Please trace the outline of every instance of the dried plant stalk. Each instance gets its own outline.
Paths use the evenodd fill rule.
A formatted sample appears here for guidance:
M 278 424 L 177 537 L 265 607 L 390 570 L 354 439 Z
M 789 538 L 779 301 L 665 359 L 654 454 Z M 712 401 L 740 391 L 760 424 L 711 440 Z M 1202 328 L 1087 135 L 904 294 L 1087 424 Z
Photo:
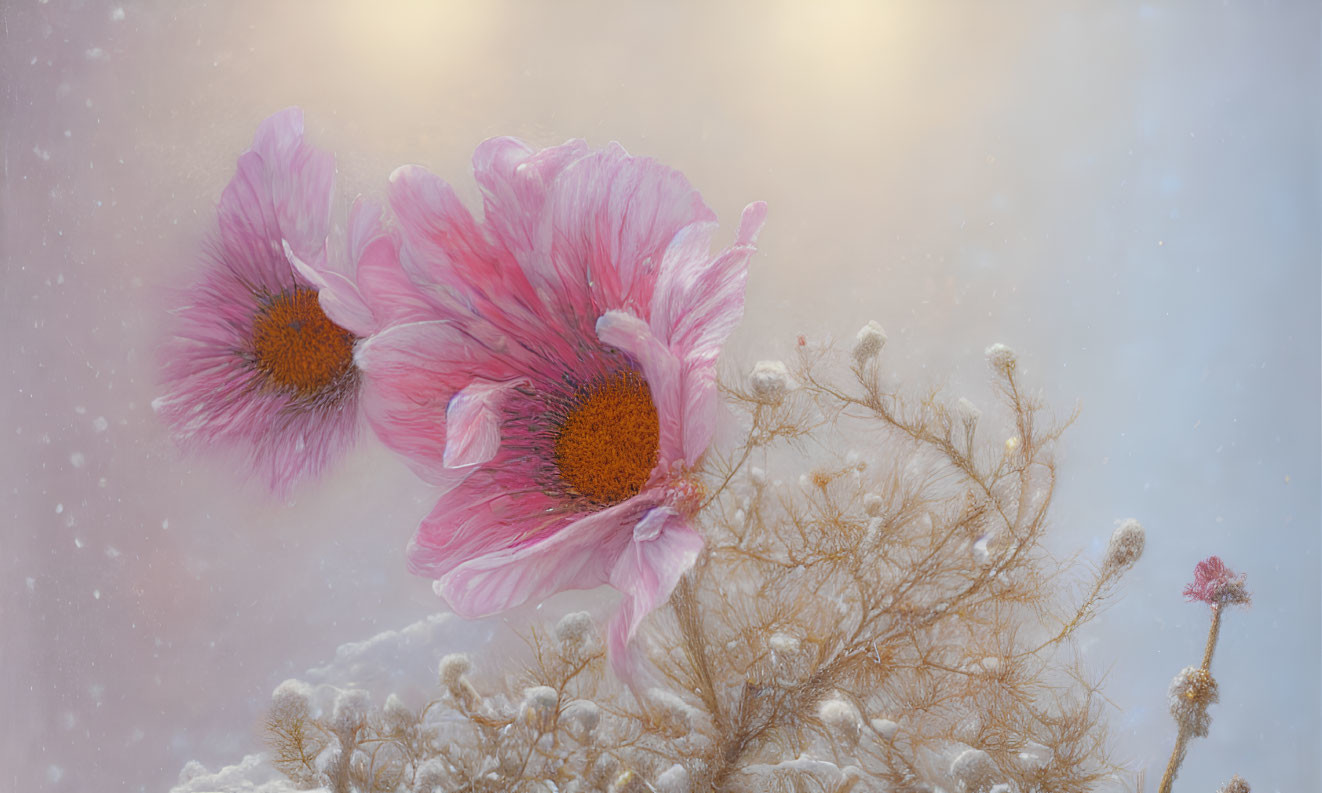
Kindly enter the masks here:
M 325 741 L 321 757 L 312 762 L 293 734 L 310 728 L 273 716 L 270 730 L 279 765 L 295 782 L 362 791 L 918 791 L 1091 791 L 1114 785 L 1119 770 L 1109 759 L 1101 696 L 1072 650 L 1070 635 L 1091 617 L 1142 551 L 1142 527 L 1124 524 L 1071 608 L 1062 603 L 1079 569 L 1052 556 L 1042 547 L 1057 473 L 1050 452 L 1069 420 L 1054 423 L 1020 381 L 1013 354 L 998 346 L 987 353 L 1008 429 L 992 430 L 967 400 L 948 402 L 939 391 L 912 398 L 884 385 L 875 359 L 885 337 L 849 362 L 847 377 L 832 376 L 833 353 L 804 345 L 791 366 L 763 366 L 754 382 L 725 387 L 746 428 L 742 443 L 706 461 L 707 496 L 700 518 L 708 547 L 663 610 L 651 617 L 636 641 L 654 664 L 654 680 L 631 691 L 607 675 L 600 641 L 585 614 L 567 615 L 551 634 L 532 631 L 532 665 L 509 680 L 471 681 L 466 660 L 451 655 L 441 662 L 442 695 L 417 711 L 403 711 L 397 700 L 364 720 L 352 737 L 325 717 L 306 720 Z

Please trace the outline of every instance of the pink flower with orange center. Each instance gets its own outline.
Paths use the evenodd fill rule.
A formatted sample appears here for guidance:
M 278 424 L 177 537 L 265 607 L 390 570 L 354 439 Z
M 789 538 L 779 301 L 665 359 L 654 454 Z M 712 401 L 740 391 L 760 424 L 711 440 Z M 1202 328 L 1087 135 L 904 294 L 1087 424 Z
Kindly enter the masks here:
M 407 459 L 420 476 L 447 489 L 417 531 L 407 554 L 412 571 L 435 578 L 437 590 L 458 614 L 473 617 L 496 613 L 559 591 L 609 584 L 625 596 L 608 632 L 611 656 L 618 671 L 627 672 L 626 646 L 644 617 L 665 600 L 704 544 L 691 524 L 702 495 L 693 473 L 712 439 L 718 403 L 714 365 L 723 342 L 741 318 L 747 263 L 766 211 L 760 202 L 746 208 L 734 244 L 713 256 L 714 216 L 682 175 L 647 159 L 631 157 L 617 145 L 593 152 L 580 141 L 538 151 L 510 138 L 482 143 L 475 155 L 475 174 L 484 196 L 484 218 L 476 222 L 444 181 L 417 167 L 399 168 L 392 177 L 388 199 L 402 231 L 401 263 L 424 297 L 428 318 L 391 327 L 360 344 L 355 359 L 365 375 L 364 405 L 378 436 Z
M 171 336 L 161 350 L 166 393 L 152 403 L 179 442 L 188 447 L 230 448 L 277 493 L 285 493 L 301 478 L 317 475 L 350 445 L 359 428 L 359 372 L 352 359 L 355 342 L 407 314 L 411 286 L 398 267 L 393 242 L 381 227 L 379 209 L 363 203 L 355 206 L 350 224 L 351 264 L 335 267 L 327 251 L 334 172 L 334 157 L 304 142 L 302 110 L 290 107 L 260 124 L 251 149 L 239 157 L 236 174 L 222 194 L 218 212 L 218 229 L 205 250 L 201 276 L 183 295 Z

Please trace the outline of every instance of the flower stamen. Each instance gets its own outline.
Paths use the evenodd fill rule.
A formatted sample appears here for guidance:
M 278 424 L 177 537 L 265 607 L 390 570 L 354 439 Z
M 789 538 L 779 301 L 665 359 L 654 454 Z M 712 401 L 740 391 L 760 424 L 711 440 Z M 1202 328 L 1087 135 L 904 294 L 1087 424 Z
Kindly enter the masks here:
M 601 505 L 615 504 L 637 495 L 648 480 L 657 461 L 659 450 L 659 420 L 647 383 L 634 372 L 623 372 L 579 389 L 569 409 L 554 435 L 554 456 L 560 477 L 570 489 L 592 502 Z
M 291 391 L 302 397 L 314 396 L 346 375 L 352 368 L 354 336 L 331 321 L 322 310 L 315 291 L 296 287 L 293 291 L 280 294 L 266 302 L 252 322 L 252 347 L 256 366 L 275 387 Z

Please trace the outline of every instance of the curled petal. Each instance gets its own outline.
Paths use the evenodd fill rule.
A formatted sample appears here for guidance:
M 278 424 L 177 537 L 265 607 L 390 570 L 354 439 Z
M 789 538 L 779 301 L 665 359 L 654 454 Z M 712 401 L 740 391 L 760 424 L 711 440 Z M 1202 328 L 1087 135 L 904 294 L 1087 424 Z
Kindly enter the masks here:
M 446 434 L 446 416 L 451 397 L 478 375 L 490 380 L 507 380 L 514 374 L 487 348 L 473 339 L 452 323 L 444 321 L 427 321 L 393 326 L 357 345 L 354 362 L 368 375 L 364 390 L 364 405 L 369 421 L 382 441 L 405 458 L 419 476 L 435 484 L 448 485 L 455 481 L 455 473 L 445 464 Z
M 705 246 L 712 230 L 708 227 L 684 229 L 667 250 L 653 297 L 653 330 L 685 358 L 711 362 L 717 358 L 721 346 L 742 317 L 748 258 L 756 251 L 753 244 L 765 218 L 766 204 L 758 202 L 748 206 L 744 211 L 735 244 L 712 259 Z
M 639 364 L 649 385 L 658 416 L 660 435 L 660 456 L 666 462 L 680 458 L 682 447 L 683 406 L 681 402 L 682 390 L 680 360 L 653 335 L 645 322 L 630 313 L 618 310 L 605 312 L 598 320 L 596 326 L 597 335 L 601 342 L 625 352 Z
M 610 572 L 629 541 L 629 535 L 619 530 L 621 514 L 635 507 L 626 502 L 607 509 L 589 514 L 546 537 L 513 548 L 491 552 L 458 565 L 439 579 L 435 587 L 457 614 L 467 617 L 480 617 L 513 608 L 531 600 L 543 599 L 563 590 L 592 588 L 606 583 Z
M 692 567 L 704 544 L 702 537 L 671 509 L 662 507 L 655 509 L 639 523 L 639 529 L 610 574 L 610 584 L 625 596 L 620 608 L 607 629 L 611 663 L 621 677 L 627 680 L 637 677 L 636 660 L 630 656 L 629 644 L 645 617 L 668 598 L 682 575 Z M 659 529 L 653 524 L 643 531 L 643 525 L 656 522 L 662 523 Z
M 447 440 L 442 463 L 448 468 L 459 468 L 482 464 L 494 457 L 500 445 L 501 406 L 508 391 L 528 382 L 525 377 L 517 380 L 498 383 L 474 381 L 452 396 L 447 408 L 446 421 Z

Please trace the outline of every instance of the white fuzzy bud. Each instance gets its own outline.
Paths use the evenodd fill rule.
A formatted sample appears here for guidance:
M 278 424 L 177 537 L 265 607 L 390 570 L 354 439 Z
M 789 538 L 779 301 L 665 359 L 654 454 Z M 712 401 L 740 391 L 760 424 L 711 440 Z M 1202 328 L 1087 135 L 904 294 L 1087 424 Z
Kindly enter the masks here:
M 683 765 L 675 764 L 658 776 L 655 781 L 654 787 L 658 793 L 691 793 L 691 780 L 687 770 Z
M 565 655 L 572 658 L 578 658 L 585 654 L 595 639 L 595 626 L 589 613 L 584 611 L 566 613 L 557 623 L 554 630 L 556 639 Z
M 870 724 L 874 731 L 883 739 L 889 741 L 893 740 L 899 728 L 898 723 L 889 719 L 879 718 L 871 720 Z
M 471 668 L 471 660 L 467 654 L 459 653 L 451 653 L 442 658 L 438 667 L 439 676 L 442 687 L 446 689 L 458 704 L 471 710 L 476 708 L 481 698 L 465 675 Z
M 273 692 L 271 712 L 273 717 L 278 720 L 306 719 L 310 714 L 311 706 L 312 687 L 305 682 L 295 679 L 288 679 L 280 684 Z
M 416 721 L 416 715 L 402 700 L 397 694 L 392 693 L 388 697 L 382 709 L 383 720 L 388 731 L 392 733 L 401 733 L 409 729 Z
M 858 710 L 852 703 L 840 698 L 833 698 L 822 701 L 819 705 L 818 710 L 819 718 L 827 727 L 833 731 L 842 744 L 850 748 L 857 744 L 861 733 L 861 717 Z
M 563 718 L 570 723 L 578 725 L 579 739 L 585 742 L 590 738 L 597 728 L 601 717 L 601 709 L 595 702 L 588 700 L 576 700 L 566 705 L 563 711 Z
M 973 545 L 972 550 L 975 562 L 980 565 L 986 565 L 991 561 L 992 555 L 990 544 L 992 537 L 988 534 L 980 537 Z
M 956 414 L 964 423 L 972 423 L 978 421 L 982 414 L 981 410 L 971 401 L 967 398 L 961 397 L 956 404 Z
M 440 757 L 432 757 L 417 768 L 414 790 L 418 793 L 431 793 L 437 787 L 445 785 L 449 780 L 449 774 L 446 762 Z
M 693 727 L 693 708 L 679 696 L 667 690 L 659 688 L 653 688 L 648 691 L 647 698 L 654 707 L 654 712 L 664 730 L 676 738 L 689 734 Z
M 764 361 L 757 362 L 749 376 L 749 386 L 753 396 L 759 401 L 769 404 L 779 403 L 793 386 L 792 380 L 784 363 L 780 361 Z
M 1210 726 L 1210 715 L 1207 711 L 1208 706 L 1219 701 L 1218 686 L 1210 673 L 1200 667 L 1189 666 L 1180 671 L 1172 681 L 1168 692 L 1170 711 L 1180 728 L 1189 731 L 1193 736 L 1206 737 Z
M 884 500 L 880 495 L 868 492 L 863 497 L 863 509 L 865 514 L 870 517 L 877 517 L 882 514 L 885 504 Z
M 520 707 L 520 716 L 523 721 L 531 726 L 539 733 L 546 733 L 552 731 L 556 725 L 559 701 L 558 692 L 553 688 L 546 686 L 537 686 L 524 689 L 524 697 Z
M 985 355 L 989 365 L 996 371 L 1007 374 L 1013 371 L 1017 362 L 1017 355 L 1012 349 L 1002 343 L 997 343 L 986 348 Z
M 631 770 L 625 770 L 614 780 L 609 789 L 610 793 L 649 793 L 649 787 L 642 776 Z
M 441 660 L 438 667 L 439 675 L 442 685 L 448 688 L 454 687 L 471 669 L 471 661 L 468 655 L 463 653 L 452 653 L 444 656 Z
M 1238 775 L 1234 775 L 1229 781 L 1224 784 L 1218 789 L 1217 793 L 1250 793 L 1250 787 L 1246 781 Z
M 753 466 L 749 471 L 749 478 L 754 487 L 760 489 L 766 486 L 768 479 L 766 471 L 759 467 Z
M 869 322 L 858 331 L 852 351 L 853 359 L 860 364 L 863 364 L 877 357 L 887 341 L 887 335 L 881 326 L 875 320 Z
M 352 735 L 365 724 L 370 707 L 370 697 L 367 691 L 359 689 L 348 689 L 339 691 L 335 699 L 333 708 L 332 723 L 335 732 L 342 735 Z
M 1115 530 L 1110 540 L 1103 564 L 1104 573 L 1112 574 L 1123 571 L 1133 565 L 1141 556 L 1145 547 L 1145 528 L 1136 520 L 1131 518 L 1123 521 Z
M 800 643 L 799 639 L 791 634 L 780 632 L 776 632 L 768 639 L 768 645 L 771 650 L 781 655 L 791 655 L 797 653 L 800 648 Z
M 996 778 L 999 774 L 999 770 L 988 754 L 980 749 L 968 748 L 956 756 L 952 762 L 949 773 L 959 785 L 959 790 L 965 793 L 988 793 L 996 783 Z
M 1048 746 L 1034 742 L 1028 742 L 1017 755 L 1019 762 L 1030 769 L 1037 769 L 1045 767 L 1052 760 L 1053 752 Z

